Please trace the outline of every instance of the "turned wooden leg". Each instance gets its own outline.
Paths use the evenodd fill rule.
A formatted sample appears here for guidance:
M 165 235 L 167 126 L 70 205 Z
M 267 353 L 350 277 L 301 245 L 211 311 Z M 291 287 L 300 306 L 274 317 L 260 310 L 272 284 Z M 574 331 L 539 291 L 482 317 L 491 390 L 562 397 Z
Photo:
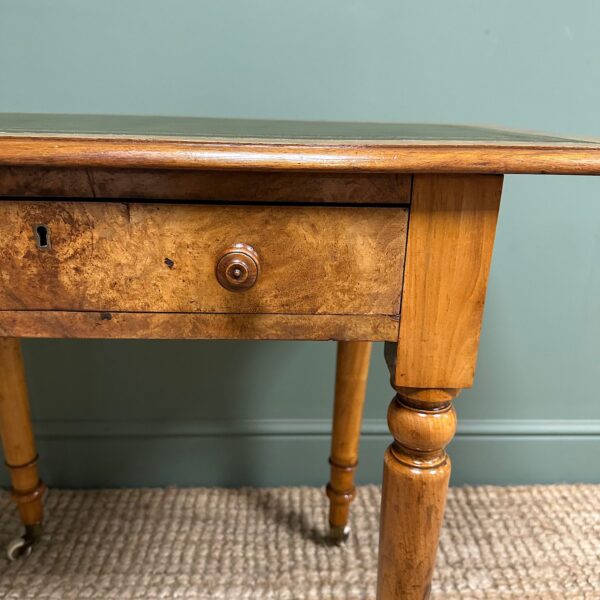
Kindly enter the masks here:
M 0 338 L 0 433 L 4 450 L 5 462 L 9 470 L 12 487 L 11 492 L 12 498 L 17 504 L 22 522 L 25 526 L 25 536 L 11 543 L 8 550 L 10 559 L 30 551 L 33 544 L 41 534 L 43 515 L 42 497 L 45 487 L 38 474 L 37 464 L 37 455 L 31 422 L 24 368 L 18 338 Z
M 385 452 L 379 549 L 378 600 L 422 600 L 429 597 L 430 589 L 450 474 L 450 460 L 444 449 L 454 436 L 456 419 L 452 401 L 460 391 L 456 389 L 430 389 L 396 388 L 398 393 L 391 403 L 388 412 L 388 425 L 395 440 Z
M 349 507 L 355 493 L 354 480 L 354 472 L 358 463 L 358 452 L 362 417 L 372 344 L 368 342 L 338 342 L 335 393 L 330 462 L 331 467 L 330 480 L 326 488 L 330 503 L 329 519 L 330 529 L 330 537 L 335 541 L 341 541 L 347 537 L 350 531 L 348 525 Z

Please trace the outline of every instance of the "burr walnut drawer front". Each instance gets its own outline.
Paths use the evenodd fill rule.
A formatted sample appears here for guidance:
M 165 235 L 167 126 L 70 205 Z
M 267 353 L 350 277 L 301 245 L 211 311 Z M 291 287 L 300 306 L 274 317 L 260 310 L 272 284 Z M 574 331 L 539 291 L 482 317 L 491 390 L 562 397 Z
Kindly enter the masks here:
M 119 202 L 1 200 L 0 205 L 0 249 L 1 269 L 0 310 L 37 310 L 171 313 L 254 313 L 368 315 L 398 315 L 406 239 L 407 210 L 402 207 L 305 206 L 210 204 L 127 203 Z

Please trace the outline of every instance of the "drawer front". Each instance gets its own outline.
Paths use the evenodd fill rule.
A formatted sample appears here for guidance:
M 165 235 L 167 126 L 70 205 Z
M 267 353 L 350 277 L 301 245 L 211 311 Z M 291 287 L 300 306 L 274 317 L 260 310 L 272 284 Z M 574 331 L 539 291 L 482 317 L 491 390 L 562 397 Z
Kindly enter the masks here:
M 188 205 L 108 202 L 4 200 L 0 202 L 0 251 L 1 269 L 0 310 L 104 311 L 109 312 L 324 314 L 347 315 L 398 315 L 406 240 L 407 210 L 401 207 Z M 250 246 L 257 268 L 255 285 L 236 287 L 235 277 L 240 274 L 233 264 L 228 275 L 234 279 L 230 290 L 218 281 L 217 264 L 236 243 Z

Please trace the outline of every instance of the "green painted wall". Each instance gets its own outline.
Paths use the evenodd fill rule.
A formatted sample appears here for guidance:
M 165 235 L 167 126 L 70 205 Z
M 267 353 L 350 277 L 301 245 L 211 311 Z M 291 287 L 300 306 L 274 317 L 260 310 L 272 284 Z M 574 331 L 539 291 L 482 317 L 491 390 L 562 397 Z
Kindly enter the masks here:
M 349 120 L 387 120 L 488 123 L 600 137 L 600 4 L 595 0 L 418 1 L 382 0 L 229 1 L 157 0 L 54 1 L 0 0 L 0 111 L 122 113 Z M 230 485 L 321 484 L 325 479 L 335 348 L 331 343 L 28 341 L 24 345 L 44 476 L 51 484 L 67 486 L 136 485 Z M 600 369 L 600 178 L 507 177 L 492 270 L 476 386 L 457 401 L 461 427 L 452 448 L 455 483 L 600 481 L 600 400 L 597 381 Z M 368 392 L 360 481 L 378 481 L 387 435 L 383 418 L 391 393 L 380 347 L 376 348 Z

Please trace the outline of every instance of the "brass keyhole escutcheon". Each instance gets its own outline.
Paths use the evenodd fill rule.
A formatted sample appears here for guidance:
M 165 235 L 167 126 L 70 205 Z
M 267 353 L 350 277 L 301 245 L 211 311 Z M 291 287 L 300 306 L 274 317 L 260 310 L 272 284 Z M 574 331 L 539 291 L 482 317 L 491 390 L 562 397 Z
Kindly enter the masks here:
M 217 279 L 221 286 L 230 291 L 243 291 L 252 287 L 257 281 L 260 271 L 260 263 L 258 255 L 254 249 L 249 245 L 244 243 L 237 243 L 223 251 L 218 261 L 216 267 L 216 273 Z
M 34 226 L 34 232 L 36 243 L 37 248 L 46 250 L 50 248 L 50 234 L 49 230 L 47 226 L 43 224 L 38 224 Z

